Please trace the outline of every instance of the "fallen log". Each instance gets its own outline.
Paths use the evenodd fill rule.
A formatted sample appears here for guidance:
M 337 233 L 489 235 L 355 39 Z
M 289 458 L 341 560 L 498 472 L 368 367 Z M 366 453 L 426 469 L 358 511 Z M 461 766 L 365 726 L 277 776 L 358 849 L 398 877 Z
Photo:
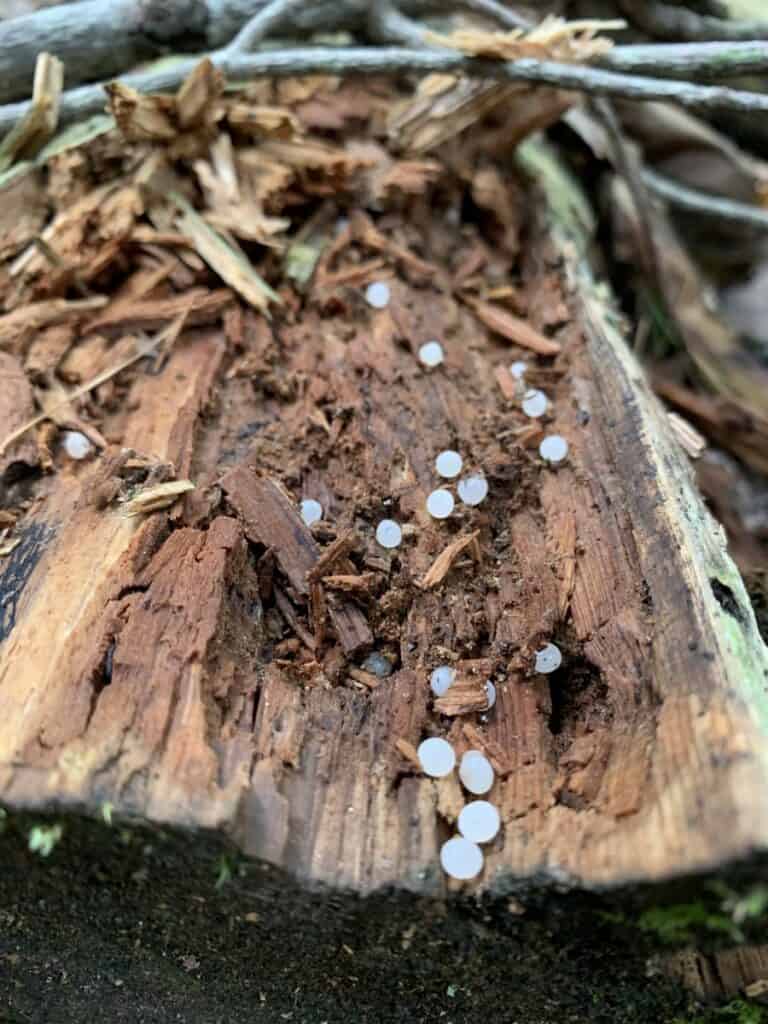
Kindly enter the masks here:
M 359 289 L 316 287 L 269 327 L 249 310 L 222 328 L 186 328 L 156 372 L 132 376 L 127 399 L 100 424 L 101 434 L 197 486 L 181 503 L 144 517 L 126 517 L 109 497 L 122 463 L 112 451 L 44 479 L 15 527 L 13 548 L 0 562 L 0 799 L 25 835 L 31 814 L 51 816 L 78 835 L 80 817 L 199 837 L 199 851 L 232 849 L 268 867 L 270 901 L 289 892 L 294 922 L 314 906 L 305 937 L 319 942 L 330 921 L 316 911 L 314 885 L 327 886 L 324 907 L 365 896 L 386 915 L 402 913 L 402 892 L 438 898 L 458 889 L 440 870 L 439 854 L 463 801 L 459 784 L 429 779 L 405 755 L 429 735 L 447 736 L 457 751 L 482 747 L 498 772 L 490 797 L 501 811 L 502 833 L 486 850 L 484 874 L 461 890 L 528 904 L 579 908 L 585 895 L 611 891 L 609 906 L 638 919 L 649 902 L 676 900 L 693 879 L 750 888 L 768 844 L 764 682 L 768 661 L 746 593 L 656 400 L 621 335 L 618 317 L 588 268 L 589 216 L 545 149 L 525 146 L 520 157 L 532 180 L 514 182 L 515 204 L 535 209 L 520 256 L 518 297 L 533 330 L 557 336 L 560 352 L 529 367 L 526 379 L 550 395 L 544 426 L 528 421 L 495 372 L 511 351 L 456 294 L 461 260 L 475 259 L 459 227 L 419 209 L 433 278 L 411 271 L 393 244 L 386 307 L 368 308 Z M 448 658 L 487 674 L 497 689 L 494 708 L 451 718 L 434 712 L 428 673 Z M 449 446 L 489 482 L 488 498 L 442 521 L 427 515 L 425 498 L 436 485 L 434 457 Z M 370 579 L 370 592 L 325 592 L 320 566 L 331 562 L 335 575 Z M 535 454 L 545 430 L 568 439 L 568 459 L 554 469 Z M 420 585 L 449 541 L 473 535 L 433 586 Z M 563 667 L 549 676 L 534 671 L 536 650 L 553 639 L 563 652 Z M 374 539 L 384 517 L 404 524 L 402 547 L 385 550 Z M 11 828 L 4 900 L 25 867 Z M 445 360 L 429 372 L 418 358 L 422 344 L 438 338 Z M 324 518 L 309 527 L 294 510 L 307 497 L 320 502 Z M 397 892 L 389 910 L 375 902 L 387 888 Z M 16 483 L 4 493 L 9 506 L 23 493 Z

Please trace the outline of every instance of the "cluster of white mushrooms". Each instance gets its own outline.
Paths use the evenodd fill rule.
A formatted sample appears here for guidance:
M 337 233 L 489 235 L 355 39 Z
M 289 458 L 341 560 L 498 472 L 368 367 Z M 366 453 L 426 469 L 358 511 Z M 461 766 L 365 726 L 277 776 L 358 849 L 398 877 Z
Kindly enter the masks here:
M 500 812 L 488 799 L 470 799 L 462 809 L 457 820 L 458 834 L 443 843 L 440 853 L 441 864 L 447 875 L 458 880 L 469 880 L 478 876 L 484 868 L 484 856 L 481 846 L 494 840 L 501 827 Z M 435 459 L 435 472 L 443 481 L 456 481 L 456 492 L 460 501 L 470 507 L 479 505 L 488 496 L 488 483 L 484 476 L 474 473 L 460 477 L 465 462 L 458 451 L 447 449 L 440 452 Z M 490 761 L 481 750 L 467 750 L 458 762 L 458 776 L 464 790 L 473 797 L 482 797 L 489 793 L 495 782 L 495 773 Z M 451 744 L 441 737 L 431 737 L 422 741 L 417 750 L 419 763 L 425 774 L 433 778 L 446 777 L 457 768 L 456 754 Z M 551 401 L 543 391 L 525 386 L 527 363 L 517 360 L 508 367 L 512 377 L 519 382 L 522 411 L 531 419 L 539 419 L 549 411 Z M 446 484 L 431 491 L 426 500 L 426 510 L 434 520 L 449 519 L 455 508 L 455 496 Z M 544 461 L 553 466 L 563 462 L 568 456 L 568 443 L 561 435 L 545 435 L 539 446 L 539 454 Z M 396 549 L 402 544 L 403 528 L 393 519 L 383 519 L 377 525 L 375 533 L 377 544 L 386 549 Z M 544 674 L 555 672 L 562 664 L 562 651 L 553 643 L 548 643 L 535 653 L 534 671 Z M 430 675 L 430 688 L 435 697 L 443 697 L 456 680 L 456 670 L 449 665 L 443 664 L 436 667 Z M 418 359 L 425 368 L 434 369 L 444 362 L 444 350 L 439 341 L 425 342 L 418 350 Z M 390 289 L 386 283 L 380 281 L 369 284 L 364 295 L 370 307 L 379 310 L 386 308 L 390 300 Z M 315 499 L 304 499 L 300 506 L 301 518 L 309 526 L 323 519 L 323 508 Z M 497 694 L 495 684 L 489 680 L 485 684 L 488 700 L 486 711 L 495 706 Z

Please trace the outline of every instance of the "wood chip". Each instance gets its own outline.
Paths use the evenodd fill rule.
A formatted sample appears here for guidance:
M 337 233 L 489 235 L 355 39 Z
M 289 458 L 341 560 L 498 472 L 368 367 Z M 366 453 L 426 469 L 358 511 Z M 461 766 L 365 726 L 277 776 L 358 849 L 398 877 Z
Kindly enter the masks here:
M 462 725 L 462 731 L 471 749 L 477 749 L 483 752 L 491 763 L 497 775 L 503 777 L 509 774 L 512 770 L 512 764 L 499 744 L 491 739 L 473 724 L 465 721 Z
M 297 612 L 294 606 L 283 590 L 275 584 L 274 589 L 275 603 L 285 620 L 296 635 L 309 650 L 314 651 L 316 646 L 316 642 L 314 637 L 302 624 L 299 620 Z
M 565 621 L 569 610 L 575 582 L 576 568 L 576 518 L 572 512 L 568 511 L 558 517 L 553 524 L 555 550 L 560 581 L 558 592 L 558 617 L 561 622 Z
M 519 381 L 514 378 L 506 366 L 498 365 L 494 370 L 494 375 L 505 400 L 511 402 L 518 400 Z
M 141 330 L 154 331 L 162 328 L 182 314 L 186 315 L 186 324 L 191 327 L 216 322 L 234 299 L 229 289 L 209 290 L 201 288 L 191 290 L 184 294 L 174 295 L 160 299 L 149 299 L 117 298 L 100 314 L 87 323 L 88 332 L 105 332 L 111 334 L 128 330 Z
M 501 307 L 464 294 L 462 300 L 472 308 L 478 317 L 489 329 L 510 341 L 543 356 L 555 356 L 561 352 L 561 343 L 548 338 L 533 328 L 530 324 L 508 312 Z
M 402 738 L 398 738 L 395 742 L 395 747 L 402 757 L 417 769 L 421 768 L 416 748 L 409 740 Z
M 458 538 L 449 544 L 438 556 L 419 582 L 419 586 L 424 589 L 428 589 L 439 584 L 445 577 L 461 553 L 468 549 L 476 558 L 476 546 L 479 536 L 479 530 L 472 533 Z
M 204 220 L 181 195 L 172 192 L 171 197 L 182 212 L 178 220 L 179 229 L 189 237 L 201 258 L 248 303 L 267 315 L 269 302 L 283 303 L 279 296 L 256 272 L 245 255 L 236 249 L 211 227 Z
M 240 132 L 259 138 L 273 138 L 287 140 L 301 134 L 301 124 L 297 117 L 287 108 L 251 104 L 242 102 L 233 102 L 227 106 L 226 119 L 230 126 Z
M 707 440 L 690 422 L 675 412 L 667 412 L 667 418 L 674 435 L 690 458 L 695 460 L 701 457 L 707 447 Z
M 323 645 L 325 637 L 325 628 L 327 612 L 325 596 L 322 585 L 318 583 L 313 583 L 310 587 L 310 601 L 309 605 L 310 613 L 310 621 L 316 644 L 316 650 L 320 650 Z
M 344 652 L 348 657 L 355 657 L 372 646 L 373 642 L 373 634 L 363 613 L 353 602 L 341 599 L 340 595 L 328 595 L 328 609 L 330 618 L 337 636 Z
M 64 66 L 59 59 L 44 52 L 38 55 L 36 63 L 33 83 L 32 102 L 30 108 L 5 137 L 0 145 L 0 172 L 4 170 L 20 157 L 35 155 L 54 133 L 58 124 L 60 99 L 63 86 Z
M 429 278 L 436 278 L 439 274 L 438 267 L 421 259 L 404 247 L 390 239 L 377 229 L 370 218 L 358 209 L 350 219 L 350 224 L 354 238 L 362 244 L 388 255 L 417 274 Z
M 0 317 L 0 348 L 16 350 L 24 347 L 25 342 L 46 326 L 76 321 L 90 311 L 104 307 L 110 301 L 104 296 L 93 296 L 86 299 L 73 300 L 61 299 L 52 299 L 26 305 Z
M 320 558 L 319 549 L 309 529 L 303 522 L 295 504 L 275 479 L 259 476 L 245 466 L 239 466 L 224 476 L 221 485 L 230 504 L 242 519 L 246 535 L 252 542 L 261 544 L 274 551 L 280 568 L 298 594 L 308 596 L 309 592 L 308 576 Z
M 357 540 L 357 535 L 354 530 L 350 530 L 337 538 L 324 550 L 311 570 L 307 573 L 307 580 L 311 583 L 322 579 L 327 573 L 328 569 L 345 556 L 354 546 Z
M 194 490 L 195 485 L 189 480 L 179 480 L 162 483 L 142 489 L 134 493 L 131 498 L 122 504 L 122 511 L 127 516 L 144 515 L 167 508 L 175 502 L 179 496 Z
M 224 87 L 224 75 L 213 63 L 210 58 L 206 57 L 200 61 L 185 79 L 175 96 L 176 117 L 181 128 L 187 130 L 196 125 L 211 124 L 217 115 L 217 106 Z
M 372 593 L 378 577 L 376 573 L 370 572 L 358 575 L 344 574 L 323 576 L 323 583 L 325 587 L 351 593 L 366 595 Z
M 384 681 L 384 679 L 358 668 L 351 667 L 347 670 L 350 678 L 363 685 L 368 689 L 373 690 L 380 686 Z
M 441 714 L 452 716 L 469 714 L 484 711 L 488 706 L 488 697 L 485 685 L 486 679 L 457 678 L 443 697 L 437 698 L 434 702 L 435 709 Z

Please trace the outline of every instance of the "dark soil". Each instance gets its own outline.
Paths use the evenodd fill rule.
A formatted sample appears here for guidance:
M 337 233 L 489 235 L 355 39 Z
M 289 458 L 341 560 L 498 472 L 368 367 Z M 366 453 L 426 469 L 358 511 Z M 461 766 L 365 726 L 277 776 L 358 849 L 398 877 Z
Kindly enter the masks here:
M 618 1024 L 687 1020 L 685 995 L 649 964 L 647 952 L 619 937 L 598 913 L 587 930 L 582 917 L 563 909 L 556 918 L 523 913 L 514 902 L 441 904 L 388 893 L 363 901 L 323 892 L 310 895 L 254 865 L 226 861 L 202 839 L 195 843 L 175 836 L 72 822 L 47 860 L 26 850 L 26 830 L 10 825 L 0 839 L 0 1018 L 1 1022 L 170 1021 L 359 1024 L 495 1022 L 510 1024 L 568 1024 L 588 1021 Z

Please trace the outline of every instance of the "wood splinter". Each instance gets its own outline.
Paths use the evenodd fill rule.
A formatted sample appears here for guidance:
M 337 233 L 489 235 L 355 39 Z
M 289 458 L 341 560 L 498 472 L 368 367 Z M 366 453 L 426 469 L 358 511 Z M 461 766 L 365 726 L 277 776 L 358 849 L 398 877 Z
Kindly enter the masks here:
M 476 562 L 480 561 L 480 550 L 478 541 L 479 530 L 472 533 L 458 538 L 447 546 L 438 556 L 418 584 L 423 589 L 428 589 L 437 585 L 444 579 L 462 552 L 468 549 Z

